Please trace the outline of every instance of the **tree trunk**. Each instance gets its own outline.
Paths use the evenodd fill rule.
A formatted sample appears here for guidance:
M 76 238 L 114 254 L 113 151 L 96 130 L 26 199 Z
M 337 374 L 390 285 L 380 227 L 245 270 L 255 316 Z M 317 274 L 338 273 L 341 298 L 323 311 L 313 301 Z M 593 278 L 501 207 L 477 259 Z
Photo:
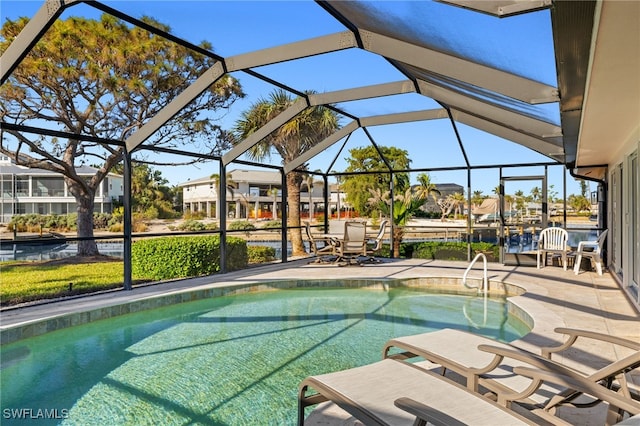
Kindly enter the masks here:
M 93 217 L 95 190 L 89 187 L 81 187 L 78 183 L 68 180 L 68 186 L 71 193 L 75 197 L 77 204 L 77 238 L 89 238 L 91 239 L 78 241 L 78 248 L 77 255 L 85 257 L 100 255 L 99 253 L 96 241 L 93 239 L 94 233 L 93 227 L 94 223 Z
M 291 228 L 289 231 L 291 238 L 293 256 L 298 256 L 307 255 L 303 244 L 302 235 L 300 227 L 300 185 L 303 179 L 301 174 L 297 172 L 290 172 L 286 178 L 288 195 L 287 193 L 288 211 L 288 224 Z
M 396 226 L 394 227 L 393 250 L 393 257 L 395 258 L 399 258 L 400 256 L 400 247 L 404 234 L 404 227 Z

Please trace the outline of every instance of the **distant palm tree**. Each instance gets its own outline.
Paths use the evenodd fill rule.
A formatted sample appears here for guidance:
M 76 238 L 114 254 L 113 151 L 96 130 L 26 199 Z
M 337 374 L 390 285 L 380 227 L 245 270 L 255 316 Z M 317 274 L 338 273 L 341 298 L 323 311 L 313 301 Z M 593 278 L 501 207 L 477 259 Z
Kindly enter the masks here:
M 481 190 L 477 190 L 473 192 L 472 199 L 471 199 L 474 206 L 480 206 L 483 202 L 486 197 L 483 195 L 483 191 Z
M 279 154 L 284 164 L 288 163 L 294 160 L 334 132 L 339 128 L 339 117 L 334 111 L 323 106 L 314 106 L 305 109 L 295 117 L 267 136 L 249 150 L 247 154 L 253 160 L 260 161 L 270 157 L 273 149 Z M 283 90 L 276 90 L 270 94 L 269 99 L 260 99 L 241 115 L 234 125 L 234 143 L 238 143 L 261 128 L 298 100 Z M 300 186 L 303 174 L 297 171 L 288 173 L 286 177 L 287 184 L 288 224 L 291 228 L 292 254 L 296 256 L 305 254 L 300 225 Z
M 537 187 L 533 187 L 530 192 L 531 192 L 532 201 L 537 203 L 540 202 L 541 202 L 541 192 L 542 192 L 540 187 L 536 186 Z
M 429 196 L 431 196 L 435 204 L 438 205 L 438 199 L 441 195 L 441 192 L 437 189 L 435 184 L 431 182 L 430 175 L 426 173 L 420 173 L 417 177 L 418 185 L 414 187 L 418 194 L 423 200 L 423 206 Z
M 277 199 L 280 191 L 277 187 L 273 187 L 268 190 L 268 195 L 272 197 L 273 198 L 272 211 L 272 219 L 275 220 L 277 219 Z
M 463 194 L 459 192 L 454 192 L 456 193 L 451 194 L 451 198 L 455 204 L 455 207 L 456 215 L 462 215 L 462 207 L 463 207 L 466 200 Z
M 218 220 L 221 216 L 222 208 L 224 205 L 225 209 L 224 215 L 227 215 L 226 208 L 226 199 L 221 201 L 219 192 L 220 176 L 219 174 L 213 174 L 209 176 L 212 180 L 217 195 L 216 210 L 215 216 Z M 236 183 L 233 179 L 231 173 L 226 173 L 226 179 L 225 183 L 226 189 L 227 194 L 230 194 L 233 200 L 235 193 L 235 187 Z
M 313 175 L 309 174 L 306 174 L 303 182 L 307 187 L 309 202 L 309 221 L 313 220 L 314 212 L 312 197 L 313 185 L 314 179 Z

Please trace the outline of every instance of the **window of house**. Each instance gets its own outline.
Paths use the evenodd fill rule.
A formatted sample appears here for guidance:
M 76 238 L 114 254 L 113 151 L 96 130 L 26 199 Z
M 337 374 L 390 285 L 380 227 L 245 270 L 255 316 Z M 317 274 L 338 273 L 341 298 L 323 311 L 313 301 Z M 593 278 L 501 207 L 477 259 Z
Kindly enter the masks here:
M 63 177 L 33 177 L 33 196 L 38 197 L 59 197 L 64 196 L 64 191 L 65 185 Z
M 17 176 L 16 179 L 16 195 L 18 196 L 22 196 L 24 197 L 29 196 L 29 177 Z

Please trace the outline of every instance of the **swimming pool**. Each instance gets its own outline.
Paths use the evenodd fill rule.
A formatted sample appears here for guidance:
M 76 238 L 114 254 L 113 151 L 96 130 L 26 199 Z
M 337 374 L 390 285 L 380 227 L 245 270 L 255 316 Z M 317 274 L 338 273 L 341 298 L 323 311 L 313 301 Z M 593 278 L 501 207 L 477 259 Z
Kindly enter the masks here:
M 295 289 L 250 293 L 206 299 L 117 317 L 61 330 L 2 346 L 1 351 L 2 368 L 1 373 L 3 424 L 10 424 L 15 413 L 33 417 L 41 413 L 40 424 L 220 424 L 231 425 L 254 424 L 295 424 L 298 383 L 307 376 L 361 365 L 379 360 L 384 342 L 394 336 L 419 333 L 446 327 L 464 329 L 510 342 L 530 331 L 523 322 L 507 314 L 507 305 L 503 299 L 489 300 L 472 296 L 435 294 L 417 288 L 389 287 L 385 288 Z

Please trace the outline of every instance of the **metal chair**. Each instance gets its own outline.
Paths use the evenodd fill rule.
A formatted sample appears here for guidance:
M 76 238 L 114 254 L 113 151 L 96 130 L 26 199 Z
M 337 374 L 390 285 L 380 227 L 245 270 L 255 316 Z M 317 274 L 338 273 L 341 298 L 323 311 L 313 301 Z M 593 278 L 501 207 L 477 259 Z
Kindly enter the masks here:
M 578 245 L 574 267 L 574 273 L 578 275 L 583 256 L 589 258 L 591 262 L 596 264 L 595 265 L 598 275 L 602 275 L 602 253 L 604 242 L 607 236 L 608 230 L 604 230 L 600 235 L 596 241 L 581 241 Z
M 334 246 L 330 237 L 320 237 L 314 236 L 312 232 L 310 222 L 305 222 L 305 229 L 307 237 L 309 243 L 310 251 L 316 258 L 312 263 L 327 263 L 333 261 L 333 259 L 326 259 L 323 257 L 329 255 L 335 257 Z
M 548 254 L 552 254 L 560 255 L 562 259 L 563 269 L 567 271 L 567 249 L 568 233 L 563 228 L 551 227 L 542 230 L 539 236 L 537 254 L 537 268 L 545 267 Z
M 384 219 L 380 224 L 378 232 L 374 239 L 369 239 L 367 245 L 367 254 L 369 257 L 360 263 L 381 263 L 381 260 L 373 256 L 380 251 L 382 247 L 384 237 L 389 221 Z
M 360 264 L 357 260 L 359 256 L 366 256 L 367 250 L 366 227 L 366 223 L 353 221 L 345 223 L 344 236 L 342 239 L 333 239 L 334 249 L 337 256 L 336 262 L 346 262 L 347 265 L 356 264 Z

